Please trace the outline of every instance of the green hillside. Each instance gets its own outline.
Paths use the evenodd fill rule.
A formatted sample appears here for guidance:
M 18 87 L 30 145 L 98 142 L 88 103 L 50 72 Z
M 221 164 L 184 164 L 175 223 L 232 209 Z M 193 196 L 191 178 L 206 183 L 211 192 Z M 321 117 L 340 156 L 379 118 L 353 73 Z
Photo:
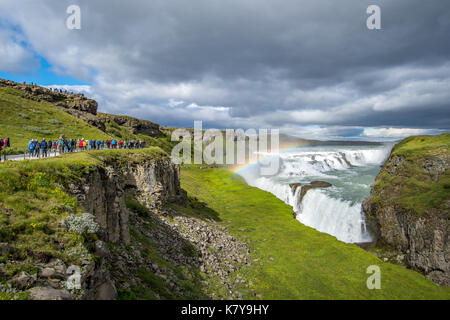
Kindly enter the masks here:
M 57 107 L 47 102 L 38 102 L 23 98 L 21 92 L 12 88 L 0 87 L 0 137 L 9 137 L 11 140 L 11 148 L 8 153 L 21 153 L 27 149 L 28 142 L 32 139 L 56 139 L 62 134 L 69 138 L 102 139 L 110 139 L 112 136 L 66 113 Z
M 444 163 L 450 156 L 450 133 L 446 133 L 438 136 L 416 136 L 407 138 L 396 145 L 392 152 L 392 155 L 406 160 L 401 166 L 397 166 L 395 174 L 392 174 L 392 170 L 383 169 L 377 178 L 374 188 L 374 192 L 371 202 L 379 202 L 387 206 L 388 199 L 405 209 L 408 209 L 417 214 L 421 215 L 430 210 L 437 210 L 449 216 L 446 200 L 450 199 L 450 172 L 446 171 Z M 440 169 L 444 172 L 438 174 L 429 171 L 434 166 L 433 170 Z
M 105 120 L 105 132 L 79 119 L 68 114 L 53 104 L 43 101 L 39 102 L 24 98 L 23 92 L 9 87 L 0 87 L 0 138 L 10 137 L 12 147 L 7 150 L 8 154 L 22 154 L 27 148 L 28 142 L 32 139 L 57 139 L 62 133 L 68 138 L 80 138 L 101 140 L 105 140 L 114 138 L 128 140 L 142 139 L 146 141 L 148 146 L 157 146 L 170 153 L 173 144 L 170 140 L 170 137 L 164 130 L 159 137 L 153 137 L 143 134 L 133 134 L 129 128 L 119 125 L 112 121 L 106 121 L 106 114 L 99 113 L 99 118 Z
M 450 299 L 450 291 L 433 283 L 421 274 L 398 265 L 386 263 L 355 245 L 343 243 L 328 235 L 305 226 L 292 218 L 292 208 L 268 192 L 249 186 L 238 176 L 224 169 L 210 169 L 202 170 L 193 167 L 182 170 L 182 186 L 191 197 L 195 197 L 204 202 L 217 213 L 223 224 L 227 226 L 238 238 L 247 240 L 251 248 L 253 265 L 243 270 L 247 279 L 252 281 L 253 285 L 250 290 L 260 296 L 254 296 L 248 292 L 242 292 L 245 299 L 261 298 L 266 299 Z M 366 271 L 370 265 L 378 265 L 381 270 L 381 290 L 368 290 L 365 282 L 369 276 Z

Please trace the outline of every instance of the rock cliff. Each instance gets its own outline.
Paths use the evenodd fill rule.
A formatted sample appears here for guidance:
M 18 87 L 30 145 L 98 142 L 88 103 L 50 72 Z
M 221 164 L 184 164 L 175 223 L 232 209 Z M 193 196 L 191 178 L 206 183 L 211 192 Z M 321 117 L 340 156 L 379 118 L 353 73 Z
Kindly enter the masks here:
M 103 114 L 103 113 L 99 115 L 100 120 L 105 124 L 108 122 L 112 122 L 118 125 L 129 129 L 132 134 L 141 134 L 146 135 L 152 137 L 157 137 L 161 135 L 160 126 L 153 122 L 147 120 L 143 120 L 127 116 L 114 115 L 110 114 Z
M 371 196 L 363 202 L 363 209 L 367 218 L 368 227 L 377 238 L 377 245 L 381 247 L 386 246 L 395 250 L 405 259 L 405 263 L 410 267 L 423 272 L 432 280 L 441 285 L 450 285 L 450 234 L 449 229 L 450 207 L 450 155 L 449 151 L 450 133 L 435 137 L 415 137 L 406 139 L 396 146 L 379 174 L 371 191 Z
M 125 190 L 132 188 L 138 190 L 143 197 L 157 203 L 163 203 L 167 201 L 178 202 L 183 202 L 186 196 L 184 191 L 180 188 L 179 173 L 179 167 L 171 162 L 169 158 L 160 160 L 144 161 L 140 163 L 131 163 L 121 164 L 117 162 L 109 163 L 105 168 L 99 167 L 88 175 L 77 185 L 73 184 L 69 185 L 69 191 L 88 212 L 94 215 L 96 222 L 101 226 L 101 239 L 108 242 L 117 243 L 121 242 L 127 244 L 131 241 L 128 222 L 129 213 L 125 201 Z
M 86 292 L 83 298 L 107 300 L 116 298 L 117 292 L 115 283 L 111 278 L 110 271 L 107 266 L 114 262 L 114 259 L 105 243 L 113 243 L 125 247 L 131 243 L 129 218 L 130 212 L 126 204 L 126 194 L 132 189 L 150 202 L 161 205 L 168 201 L 183 203 L 186 199 L 186 193 L 180 188 L 179 173 L 179 167 L 171 162 L 167 157 L 162 159 L 146 159 L 139 161 L 132 161 L 122 162 L 118 160 L 106 162 L 105 166 L 98 166 L 88 174 L 77 184 L 68 185 L 69 193 L 77 198 L 78 202 L 85 210 L 93 215 L 95 220 L 100 225 L 100 231 L 96 233 L 100 240 L 95 243 L 95 254 L 100 258 L 97 263 L 90 265 L 83 274 L 82 283 L 86 288 Z

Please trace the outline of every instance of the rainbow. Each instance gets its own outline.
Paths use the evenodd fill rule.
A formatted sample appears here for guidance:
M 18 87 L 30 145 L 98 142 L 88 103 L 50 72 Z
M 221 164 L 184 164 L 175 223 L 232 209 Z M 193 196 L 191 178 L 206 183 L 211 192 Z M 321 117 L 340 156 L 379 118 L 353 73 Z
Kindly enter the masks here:
M 244 164 L 238 164 L 234 165 L 231 169 L 233 173 L 238 173 L 247 168 L 257 164 L 260 160 L 265 159 L 271 156 L 273 156 L 273 154 L 268 154 L 268 155 L 260 157 L 258 159 L 248 162 Z M 283 143 L 283 144 L 279 149 L 279 153 L 291 150 L 296 148 L 305 146 L 311 144 L 311 142 L 302 142 L 294 141 L 296 142 L 291 142 Z

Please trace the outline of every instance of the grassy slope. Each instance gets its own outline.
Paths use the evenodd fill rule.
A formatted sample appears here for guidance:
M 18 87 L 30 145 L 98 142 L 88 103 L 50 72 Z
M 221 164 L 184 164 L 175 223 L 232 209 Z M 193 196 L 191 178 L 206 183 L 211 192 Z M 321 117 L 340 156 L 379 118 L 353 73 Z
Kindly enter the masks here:
M 207 203 L 210 208 L 217 212 L 223 224 L 228 226 L 233 234 L 249 241 L 254 261 L 252 266 L 243 270 L 246 277 L 253 282 L 252 291 L 266 299 L 450 299 L 450 290 L 439 287 L 418 273 L 399 266 L 385 263 L 355 245 L 342 243 L 331 236 L 305 226 L 292 218 L 292 209 L 271 194 L 249 186 L 239 177 L 224 169 L 214 169 L 200 170 L 196 168 L 182 169 L 182 186 L 191 195 Z M 366 270 L 369 265 L 378 265 L 381 269 L 381 290 L 368 290 L 366 286 L 367 277 Z M 254 293 L 243 292 L 245 298 L 254 299 Z
M 64 112 L 52 104 L 45 102 L 38 102 L 22 98 L 22 92 L 9 88 L 0 87 L 0 137 L 10 137 L 12 145 L 9 151 L 22 152 L 26 149 L 30 139 L 56 139 L 63 133 L 69 138 L 104 139 L 110 139 L 111 136 Z
M 390 198 L 399 206 L 409 209 L 418 214 L 422 214 L 429 209 L 438 209 L 444 206 L 444 202 L 450 198 L 450 171 L 440 175 L 437 180 L 433 180 L 429 173 L 424 170 L 424 162 L 426 159 L 439 158 L 450 158 L 450 133 L 446 133 L 438 136 L 417 136 L 406 138 L 394 147 L 391 155 L 396 155 L 406 159 L 404 164 L 398 169 L 397 175 L 392 175 L 383 169 L 377 178 L 374 188 L 376 193 L 382 193 L 384 197 L 373 197 L 371 201 L 379 201 L 383 202 Z
M 79 264 L 82 259 L 94 259 L 86 249 L 86 241 L 91 241 L 77 234 L 68 231 L 59 223 L 70 214 L 79 214 L 84 212 L 75 199 L 65 192 L 65 186 L 73 182 L 78 181 L 90 171 L 112 160 L 121 163 L 137 162 L 149 158 L 153 159 L 166 156 L 161 149 L 156 147 L 137 150 L 110 150 L 76 153 L 43 160 L 29 160 L 18 162 L 8 162 L 0 164 L 0 242 L 9 243 L 15 247 L 14 253 L 8 256 L 0 255 L 0 285 L 4 284 L 5 280 L 24 270 L 34 275 L 37 271 L 36 262 L 39 257 L 58 258 L 62 260 L 67 264 Z M 9 295 L 0 293 L 0 300 L 9 299 L 16 294 Z M 26 298 L 25 291 L 18 294 L 21 298 Z
M 73 197 L 65 192 L 67 185 L 80 180 L 91 171 L 112 161 L 118 164 L 138 163 L 143 160 L 164 158 L 168 155 L 157 147 L 136 150 L 107 150 L 77 153 L 41 160 L 0 163 L 0 242 L 10 243 L 15 249 L 13 253 L 7 256 L 0 254 L 0 300 L 8 300 L 16 296 L 20 299 L 27 299 L 27 291 L 8 293 L 1 293 L 1 287 L 5 287 L 8 280 L 21 271 L 25 271 L 31 274 L 37 273 L 39 269 L 36 265 L 40 257 L 57 258 L 68 264 L 80 265 L 82 260 L 96 259 L 87 249 L 97 237 L 87 238 L 66 230 L 60 223 L 70 214 L 80 214 L 84 211 Z M 135 276 L 142 280 L 142 287 L 134 287 L 128 290 L 118 287 L 118 299 L 205 299 L 212 297 L 224 299 L 229 298 L 228 293 L 215 276 L 203 274 L 195 267 L 176 266 L 165 260 L 155 240 L 147 237 L 135 229 L 131 227 L 132 246 L 139 242 L 143 248 L 141 255 L 166 268 L 166 275 L 182 289 L 178 295 L 158 276 L 143 268 L 137 270 Z M 148 231 L 167 228 L 146 207 L 132 199 L 127 199 L 127 206 L 147 223 L 146 227 Z M 131 246 L 121 246 L 109 243 L 110 249 L 133 254 L 130 250 Z M 136 217 L 130 215 L 131 225 Z M 202 281 L 208 281 L 206 286 Z

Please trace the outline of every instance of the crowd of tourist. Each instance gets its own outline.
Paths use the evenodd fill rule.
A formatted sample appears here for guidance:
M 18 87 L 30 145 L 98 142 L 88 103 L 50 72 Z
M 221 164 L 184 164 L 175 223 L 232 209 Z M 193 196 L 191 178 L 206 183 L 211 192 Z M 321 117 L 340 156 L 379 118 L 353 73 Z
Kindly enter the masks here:
M 146 147 L 146 141 L 140 140 L 126 140 L 128 141 L 120 140 L 88 140 L 83 138 L 81 139 L 66 139 L 62 137 L 60 139 L 54 140 L 49 140 L 43 139 L 41 142 L 36 139 L 29 142 L 28 147 L 29 156 L 32 157 L 44 158 L 50 156 L 51 152 L 62 154 L 75 152 L 95 150 L 114 149 L 137 149 Z
M 52 91 L 58 93 L 68 94 L 72 95 L 76 95 L 84 97 L 84 94 L 82 93 L 76 93 L 72 91 L 69 91 L 64 89 L 52 88 L 48 88 Z

